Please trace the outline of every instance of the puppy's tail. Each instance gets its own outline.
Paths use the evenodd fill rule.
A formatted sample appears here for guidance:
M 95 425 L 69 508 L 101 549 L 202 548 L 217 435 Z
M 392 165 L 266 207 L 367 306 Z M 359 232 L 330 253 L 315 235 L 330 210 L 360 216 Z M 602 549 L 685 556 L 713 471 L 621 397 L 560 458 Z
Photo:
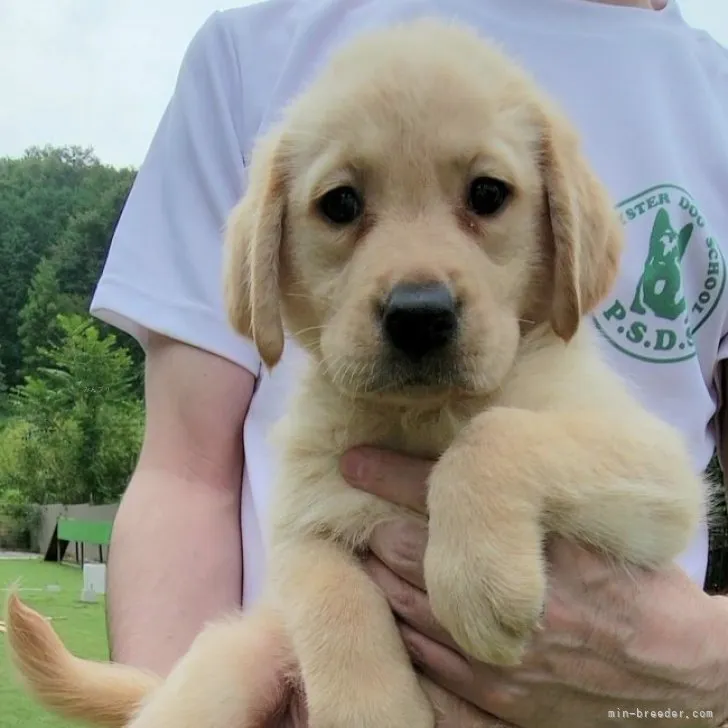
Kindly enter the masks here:
M 70 653 L 45 618 L 22 602 L 15 592 L 11 591 L 8 601 L 6 627 L 10 657 L 28 690 L 42 706 L 64 718 L 81 721 L 106 728 L 122 728 L 130 722 L 148 695 L 162 682 L 158 677 L 135 668 L 114 663 L 106 663 L 80 659 Z

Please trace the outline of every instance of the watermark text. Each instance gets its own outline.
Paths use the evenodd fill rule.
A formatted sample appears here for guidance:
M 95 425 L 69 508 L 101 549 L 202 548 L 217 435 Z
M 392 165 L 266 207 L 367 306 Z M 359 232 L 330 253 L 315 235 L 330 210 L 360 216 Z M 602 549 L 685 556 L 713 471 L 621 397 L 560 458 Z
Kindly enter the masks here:
M 612 710 L 607 710 L 607 718 L 617 720 L 626 719 L 662 720 L 671 719 L 687 721 L 688 720 L 712 719 L 714 716 L 712 710 L 678 710 L 666 708 L 667 709 L 640 709 L 638 708 L 626 709 L 617 708 Z

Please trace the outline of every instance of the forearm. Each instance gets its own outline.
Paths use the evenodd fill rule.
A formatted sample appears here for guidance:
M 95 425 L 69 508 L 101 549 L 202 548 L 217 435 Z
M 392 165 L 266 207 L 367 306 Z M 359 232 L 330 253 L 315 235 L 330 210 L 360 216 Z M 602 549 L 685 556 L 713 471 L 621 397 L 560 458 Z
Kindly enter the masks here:
M 109 629 L 113 660 L 151 669 L 165 675 L 178 658 L 185 653 L 205 622 L 241 606 L 242 558 L 240 526 L 239 495 L 157 471 L 143 470 L 135 473 L 117 514 L 110 548 L 108 602 Z

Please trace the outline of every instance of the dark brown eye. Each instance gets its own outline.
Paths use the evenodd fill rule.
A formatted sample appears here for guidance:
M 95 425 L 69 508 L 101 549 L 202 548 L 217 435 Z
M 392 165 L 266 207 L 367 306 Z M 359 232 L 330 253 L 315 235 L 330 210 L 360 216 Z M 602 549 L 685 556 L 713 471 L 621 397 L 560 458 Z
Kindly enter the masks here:
M 510 196 L 510 188 L 505 182 L 491 177 L 478 177 L 471 182 L 468 192 L 468 205 L 471 211 L 477 215 L 482 216 L 488 216 L 493 215 L 499 211 L 504 205 Z
M 346 225 L 352 223 L 361 215 L 363 208 L 363 203 L 360 196 L 355 189 L 349 186 L 341 186 L 331 190 L 321 197 L 318 203 L 318 208 L 321 214 L 329 221 L 337 225 Z

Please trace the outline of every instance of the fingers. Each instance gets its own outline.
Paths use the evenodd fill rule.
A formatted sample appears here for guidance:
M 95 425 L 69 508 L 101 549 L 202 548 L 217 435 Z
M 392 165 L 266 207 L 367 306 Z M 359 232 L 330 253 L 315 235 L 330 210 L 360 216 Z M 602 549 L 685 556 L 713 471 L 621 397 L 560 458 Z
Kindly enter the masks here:
M 493 725 L 502 726 L 511 725 L 497 719 L 503 716 L 518 715 L 517 707 L 527 696 L 527 691 L 516 682 L 508 678 L 507 672 L 479 663 L 473 663 L 449 647 L 432 640 L 405 624 L 401 624 L 400 631 L 403 641 L 412 660 L 420 672 L 441 688 L 489 715 L 493 717 Z
M 449 646 L 431 638 L 417 629 L 400 619 L 399 624 L 401 636 L 412 661 L 423 673 L 429 676 L 440 685 L 460 696 L 472 687 L 474 676 L 472 668 L 468 660 Z
M 427 540 L 427 530 L 425 525 L 413 519 L 401 519 L 381 525 L 375 529 L 370 540 L 369 548 L 374 555 L 390 570 L 402 579 L 421 590 L 425 590 L 423 563 Z
M 428 678 L 421 675 L 420 679 L 422 687 L 433 705 L 437 716 L 437 728 L 514 728 L 510 724 L 506 724 L 497 718 L 487 714 L 443 688 Z
M 350 485 L 394 503 L 424 514 L 426 510 L 426 489 L 425 482 L 432 466 L 431 462 L 412 458 L 388 451 L 362 447 L 347 451 L 341 458 L 340 467 L 343 476 Z

